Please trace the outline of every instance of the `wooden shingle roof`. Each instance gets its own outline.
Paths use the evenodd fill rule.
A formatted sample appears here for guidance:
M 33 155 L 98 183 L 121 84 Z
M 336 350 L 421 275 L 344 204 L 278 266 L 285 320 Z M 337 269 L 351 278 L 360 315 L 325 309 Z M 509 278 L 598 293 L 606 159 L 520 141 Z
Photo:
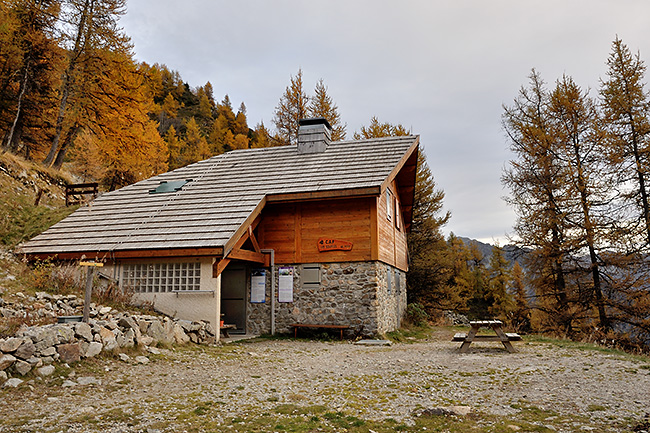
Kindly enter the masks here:
M 252 214 L 261 209 L 266 201 L 303 195 L 311 196 L 379 194 L 385 183 L 417 148 L 419 140 L 418 135 L 367 140 L 332 142 L 322 154 L 298 154 L 296 146 L 236 150 L 169 172 L 142 181 L 115 191 L 103 194 L 88 206 L 82 207 L 66 218 L 19 247 L 18 252 L 36 255 L 70 253 L 108 254 L 118 251 L 173 249 L 223 249 Z M 149 194 L 164 181 L 176 181 L 193 179 L 176 192 Z

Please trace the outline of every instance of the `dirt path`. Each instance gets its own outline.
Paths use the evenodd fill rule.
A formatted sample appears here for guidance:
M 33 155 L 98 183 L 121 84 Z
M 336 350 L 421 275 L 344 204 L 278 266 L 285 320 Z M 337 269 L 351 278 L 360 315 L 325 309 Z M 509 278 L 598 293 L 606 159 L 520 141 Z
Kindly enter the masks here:
M 461 406 L 466 410 L 516 420 L 520 411 L 534 409 L 540 412 L 540 424 L 550 431 L 629 431 L 631 425 L 638 425 L 650 410 L 650 360 L 570 346 L 530 342 L 517 344 L 518 353 L 510 354 L 495 344 L 473 345 L 468 354 L 457 353 L 458 344 L 441 338 L 435 341 L 395 344 L 390 347 L 358 346 L 351 343 L 283 340 L 249 342 L 217 347 L 190 346 L 162 351 L 161 355 L 149 355 L 150 362 L 145 365 L 105 358 L 79 364 L 70 369 L 60 368 L 54 375 L 44 379 L 33 378 L 16 389 L 0 388 L 0 431 L 84 432 L 88 431 L 149 432 L 185 431 L 195 415 L 208 410 L 212 425 L 227 425 L 236 417 L 244 418 L 271 411 L 282 405 L 301 407 L 319 405 L 366 420 L 383 420 L 391 418 L 408 426 L 422 409 Z

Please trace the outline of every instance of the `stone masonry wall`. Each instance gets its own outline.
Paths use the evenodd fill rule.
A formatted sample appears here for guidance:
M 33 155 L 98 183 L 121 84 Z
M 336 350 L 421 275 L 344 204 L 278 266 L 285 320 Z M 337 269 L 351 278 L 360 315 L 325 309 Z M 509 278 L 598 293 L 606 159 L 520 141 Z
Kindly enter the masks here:
M 321 263 L 321 283 L 318 287 L 304 288 L 301 277 L 302 265 L 291 265 L 294 269 L 293 287 L 294 291 L 293 302 L 287 303 L 276 302 L 276 332 L 287 333 L 292 331 L 290 325 L 294 323 L 347 325 L 351 327 L 350 334 L 375 335 L 394 330 L 399 327 L 406 304 L 405 273 L 379 262 L 349 262 L 345 263 Z M 248 303 L 248 333 L 270 333 L 270 305 L 271 279 L 268 271 L 266 285 L 267 291 L 266 302 L 258 304 Z M 393 286 L 390 294 L 387 289 L 387 274 L 389 267 L 393 274 Z M 400 285 L 396 288 L 395 271 L 400 274 Z M 276 297 L 279 285 L 279 277 L 276 271 Z
M 406 273 L 398 269 L 388 265 L 382 264 L 378 264 L 378 278 L 379 282 L 378 297 L 378 326 L 377 333 L 381 334 L 392 331 L 400 327 L 402 319 L 404 315 L 407 303 L 406 282 Z M 390 289 L 389 286 L 389 277 L 390 279 Z

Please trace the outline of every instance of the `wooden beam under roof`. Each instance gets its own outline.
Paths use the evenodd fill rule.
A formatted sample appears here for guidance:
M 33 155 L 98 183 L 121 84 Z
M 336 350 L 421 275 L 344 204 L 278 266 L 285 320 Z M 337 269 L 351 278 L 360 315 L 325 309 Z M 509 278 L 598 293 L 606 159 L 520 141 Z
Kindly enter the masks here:
M 367 197 L 378 196 L 381 191 L 379 187 L 367 187 L 363 188 L 352 188 L 336 190 L 331 190 L 311 192 L 293 193 L 268 194 L 266 197 L 268 202 L 288 202 L 326 199 L 331 198 Z
M 105 260 L 120 259 L 162 258 L 187 257 L 219 257 L 223 256 L 223 248 L 219 247 L 213 248 L 173 248 L 157 249 L 135 250 L 110 251 L 77 252 L 61 253 L 30 253 L 24 254 L 31 260 L 70 260 L 93 259 L 101 261 Z

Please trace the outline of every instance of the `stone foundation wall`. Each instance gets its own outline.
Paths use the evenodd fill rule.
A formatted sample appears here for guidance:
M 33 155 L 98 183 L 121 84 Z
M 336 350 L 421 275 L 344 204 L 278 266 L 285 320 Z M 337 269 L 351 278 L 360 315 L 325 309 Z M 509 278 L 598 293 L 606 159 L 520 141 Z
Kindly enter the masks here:
M 349 333 L 353 335 L 359 333 L 366 336 L 381 334 L 398 328 L 406 306 L 406 277 L 405 273 L 380 262 L 349 262 L 345 263 L 321 263 L 321 284 L 314 287 L 304 287 L 301 276 L 302 266 L 298 264 L 285 266 L 292 266 L 294 270 L 293 281 L 293 302 L 287 303 L 276 302 L 276 333 L 287 333 L 292 331 L 290 325 L 294 323 L 347 325 L 351 327 Z M 248 317 L 247 328 L 249 333 L 270 333 L 271 298 L 271 274 L 267 272 L 266 286 L 267 294 L 265 303 L 255 304 L 248 302 Z M 387 278 L 389 268 L 392 276 L 391 291 L 387 287 Z M 279 277 L 276 269 L 276 300 L 279 286 Z M 395 273 L 399 274 L 399 286 L 396 281 Z M 250 298 L 250 288 L 246 291 Z

